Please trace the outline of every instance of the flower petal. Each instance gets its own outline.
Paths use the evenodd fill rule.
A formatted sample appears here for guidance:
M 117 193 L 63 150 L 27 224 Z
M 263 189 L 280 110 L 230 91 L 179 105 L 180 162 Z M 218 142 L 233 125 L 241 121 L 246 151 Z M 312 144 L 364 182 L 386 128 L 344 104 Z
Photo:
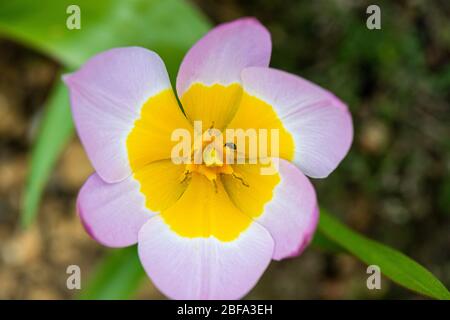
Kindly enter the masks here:
M 145 197 L 147 208 L 154 212 L 161 212 L 175 204 L 185 191 L 187 187 L 187 183 L 181 183 L 181 179 L 185 170 L 185 165 L 176 165 L 170 160 L 163 160 L 153 162 L 136 171 L 132 177 L 140 183 L 140 191 Z
M 266 29 L 254 18 L 242 18 L 237 20 L 219 25 L 210 31 L 191 48 L 182 61 L 177 78 L 177 91 L 180 98 L 193 83 L 200 82 L 206 85 L 210 85 L 218 83 L 226 85 L 240 81 L 240 73 L 245 67 L 254 66 L 269 66 L 271 51 L 271 42 L 270 35 Z
M 222 241 L 231 241 L 237 238 L 241 232 L 245 231 L 250 225 L 252 221 L 250 217 L 244 214 L 237 209 L 230 200 L 221 182 L 217 181 L 215 185 L 203 175 L 194 172 L 185 191 L 176 202 L 161 214 L 164 220 L 170 227 L 175 232 L 181 236 L 194 238 L 199 237 L 208 237 L 212 236 Z
M 139 233 L 138 252 L 144 268 L 154 283 L 165 295 L 175 299 L 237 299 L 242 297 L 254 286 L 270 262 L 273 249 L 273 241 L 269 233 L 262 227 L 255 223 L 241 233 L 237 239 L 229 242 L 223 242 L 214 237 L 199 237 L 191 238 L 180 236 L 169 227 L 160 215 L 149 220 L 142 228 Z
M 297 76 L 278 70 L 267 68 L 250 67 L 242 71 L 242 79 L 244 87 L 244 97 L 235 117 L 230 123 L 229 128 L 280 128 L 279 121 L 282 125 L 280 136 L 287 143 L 280 143 L 280 157 L 291 160 L 307 175 L 314 178 L 323 178 L 329 175 L 337 166 L 349 150 L 353 136 L 353 129 L 351 116 L 346 106 L 331 93 Z M 284 131 L 288 132 L 292 137 L 293 145 L 283 135 L 287 136 Z
M 170 122 L 165 121 L 166 118 L 173 119 L 176 124 L 187 120 L 178 120 L 184 118 L 176 102 L 164 64 L 157 54 L 144 48 L 134 47 L 127 47 L 108 50 L 93 57 L 77 72 L 65 76 L 64 80 L 70 89 L 71 104 L 74 121 L 81 140 L 94 167 L 103 180 L 110 182 L 121 181 L 132 173 L 127 146 L 127 138 L 134 127 L 135 123 L 140 117 L 142 109 L 151 110 L 158 115 L 169 113 L 159 122 L 170 126 Z M 161 157 L 162 150 L 153 148 L 158 155 L 146 159 L 146 163 Z M 171 126 L 167 131 L 166 140 L 170 141 Z M 151 99 L 163 94 L 164 99 L 158 98 L 156 103 Z M 149 145 L 158 145 L 159 139 L 154 144 L 150 138 Z M 168 153 L 167 158 L 170 158 L 170 151 Z
M 187 116 L 191 121 L 202 120 L 205 126 L 209 126 L 213 123 L 216 128 L 222 129 L 235 113 L 238 101 L 242 93 L 242 88 L 239 84 L 241 71 L 246 67 L 253 66 L 268 66 L 271 53 L 271 41 L 269 32 L 255 18 L 244 18 L 220 25 L 209 32 L 192 47 L 182 61 L 177 78 L 177 92 Z
M 244 213 L 252 217 L 269 231 L 274 239 L 275 245 L 273 259 L 278 260 L 288 257 L 299 255 L 309 243 L 315 230 L 318 214 L 315 190 L 308 178 L 303 175 L 300 170 L 288 161 L 278 158 L 278 171 L 274 174 L 262 174 L 261 165 L 245 164 L 233 166 L 235 173 L 240 175 L 247 185 L 243 185 L 239 180 L 229 176 L 223 176 L 222 180 L 229 196 L 233 203 Z
M 297 168 L 288 161 L 280 159 L 279 167 L 280 183 L 274 188 L 272 200 L 266 204 L 263 215 L 255 219 L 270 232 L 275 242 L 275 247 L 273 259 L 278 260 L 288 257 L 296 256 L 302 253 L 303 249 L 309 244 L 315 231 L 318 220 L 318 208 L 315 190 L 313 186 L 306 176 Z
M 121 247 L 136 244 L 139 229 L 151 217 L 174 204 L 186 189 L 186 185 L 180 183 L 179 178 L 184 170 L 183 166 L 175 165 L 169 159 L 152 163 L 139 170 L 121 182 L 110 184 L 103 181 L 97 174 L 93 174 L 82 187 L 79 193 L 77 201 L 78 212 L 85 227 L 92 237 L 102 244 L 112 247 Z
M 145 197 L 139 192 L 139 183 L 131 176 L 121 182 L 112 184 L 106 183 L 96 174 L 92 174 L 88 179 L 81 189 L 78 196 L 77 203 L 77 210 L 83 224 L 90 235 L 97 241 L 105 246 L 114 247 L 125 247 L 136 243 L 139 230 L 148 219 L 155 214 L 145 207 Z

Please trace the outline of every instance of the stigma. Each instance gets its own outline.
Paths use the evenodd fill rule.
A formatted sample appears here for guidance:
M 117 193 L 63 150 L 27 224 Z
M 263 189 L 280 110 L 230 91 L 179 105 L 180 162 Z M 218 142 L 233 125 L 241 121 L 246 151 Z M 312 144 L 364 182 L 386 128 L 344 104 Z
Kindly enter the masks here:
M 200 164 L 191 163 L 187 164 L 185 169 L 180 179 L 181 183 L 185 183 L 189 181 L 193 174 L 198 174 L 202 175 L 208 179 L 212 184 L 217 193 L 217 181 L 220 175 L 230 175 L 234 178 L 240 181 L 244 186 L 249 187 L 249 185 L 241 175 L 234 171 L 232 166 L 224 162 L 223 159 L 224 150 L 218 150 L 217 146 L 214 146 L 208 149 L 208 147 L 204 150 L 203 155 L 203 162 Z M 226 143 L 222 148 L 230 148 Z

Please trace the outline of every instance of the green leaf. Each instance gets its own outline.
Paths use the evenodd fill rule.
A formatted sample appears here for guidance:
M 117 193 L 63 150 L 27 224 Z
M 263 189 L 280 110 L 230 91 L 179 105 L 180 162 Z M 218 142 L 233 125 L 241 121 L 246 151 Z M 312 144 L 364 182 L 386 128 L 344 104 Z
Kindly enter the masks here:
M 315 233 L 311 243 L 312 246 L 318 248 L 327 252 L 336 253 L 346 251 L 335 242 L 326 237 L 322 232 L 319 231 L 315 232 Z
M 188 48 L 208 30 L 208 24 L 205 18 L 186 1 L 178 0 L 104 0 L 100 1 L 84 0 L 42 0 L 38 1 L 20 0 L 0 2 L 0 32 L 14 39 L 22 42 L 53 57 L 69 68 L 77 68 L 95 54 L 110 48 L 124 46 L 140 46 L 150 48 L 159 54 L 165 61 L 171 75 L 175 75 L 179 62 Z M 81 29 L 69 30 L 66 25 L 66 19 L 70 16 L 66 12 L 68 5 L 76 5 L 80 6 Z
M 450 293 L 446 288 L 432 273 L 416 262 L 402 253 L 359 234 L 342 224 L 324 210 L 321 211 L 318 231 L 364 262 L 369 265 L 378 265 L 384 275 L 391 279 L 395 282 L 411 290 L 427 296 L 439 299 L 450 299 Z
M 187 2 L 180 0 L 130 0 L 126 1 L 116 0 L 93 1 L 89 0 L 74 1 L 62 0 L 58 1 L 44 0 L 37 2 L 22 0 L 0 2 L 0 33 L 52 57 L 69 69 L 76 69 L 94 54 L 114 47 L 127 46 L 142 46 L 156 51 L 164 60 L 173 80 L 182 58 L 191 45 L 209 29 L 209 24 L 204 17 Z M 65 145 L 73 133 L 73 128 L 67 91 L 62 83 L 58 80 L 44 113 L 36 143 L 31 154 L 29 175 L 23 198 L 23 207 L 21 225 L 28 226 L 35 218 L 43 190 L 54 165 Z M 114 251 L 106 257 L 80 297 L 84 299 L 116 299 L 130 297 L 137 289 L 145 274 L 139 262 L 135 248 Z M 81 30 L 67 30 L 66 25 L 66 7 L 72 4 L 80 5 L 81 13 Z
M 77 297 L 81 299 L 96 300 L 125 299 L 131 298 L 139 288 L 146 276 L 145 272 L 142 267 L 137 254 L 137 249 L 135 245 L 124 249 L 114 249 L 107 255 L 97 267 L 92 276 L 86 288 L 82 288 L 81 294 Z
M 29 226 L 35 217 L 43 190 L 54 165 L 65 145 L 72 135 L 73 131 L 73 126 L 70 109 L 68 105 L 68 92 L 66 87 L 59 81 L 53 90 L 51 94 L 41 123 L 39 132 L 31 153 L 31 158 L 29 166 L 29 173 L 22 201 L 22 208 L 21 223 L 23 227 Z
M 96 53 L 115 47 L 126 46 L 142 46 L 156 51 L 163 59 L 173 80 L 183 56 L 190 46 L 208 30 L 209 25 L 204 17 L 187 2 L 180 0 L 130 0 L 126 1 L 116 0 L 93 1 L 89 0 L 61 0 L 57 1 L 49 0 L 34 1 L 24 0 L 0 1 L 0 33 L 15 40 L 19 41 L 53 57 L 69 69 L 75 69 Z M 40 128 L 40 133 L 31 156 L 29 175 L 23 198 L 22 226 L 28 226 L 36 216 L 43 190 L 55 163 L 73 131 L 73 126 L 69 110 L 67 95 L 59 81 L 44 115 Z M 67 7 L 74 4 L 79 5 L 81 13 L 81 30 L 70 30 L 66 27 Z

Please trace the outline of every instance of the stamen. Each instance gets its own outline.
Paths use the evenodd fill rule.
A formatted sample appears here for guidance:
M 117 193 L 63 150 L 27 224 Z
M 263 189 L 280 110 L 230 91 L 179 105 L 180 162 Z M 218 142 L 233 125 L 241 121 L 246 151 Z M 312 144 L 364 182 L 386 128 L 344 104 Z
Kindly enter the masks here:
M 246 187 L 250 187 L 250 185 L 246 182 L 242 176 L 242 175 L 239 174 L 235 172 L 232 173 L 233 178 L 237 179 L 238 180 Z
M 189 181 L 192 177 L 192 172 L 188 170 L 186 170 L 180 178 L 180 183 L 184 183 Z
M 249 185 L 240 174 L 234 172 L 233 167 L 226 161 L 222 159 L 224 153 L 226 153 L 226 149 L 230 149 L 234 151 L 233 156 L 236 156 L 237 149 L 236 144 L 232 142 L 228 142 L 222 145 L 222 142 L 214 144 L 216 136 L 211 134 L 211 136 L 207 142 L 207 146 L 202 145 L 198 150 L 194 148 L 191 155 L 194 161 L 197 155 L 203 156 L 201 164 L 192 163 L 190 164 L 186 164 L 186 168 L 183 174 L 180 178 L 181 183 L 188 183 L 192 177 L 193 173 L 201 174 L 211 182 L 216 193 L 218 192 L 218 186 L 217 177 L 220 175 L 230 175 L 241 182 L 244 187 L 249 187 Z M 211 126 L 208 130 L 214 130 L 214 121 Z
M 218 193 L 218 188 L 216 179 L 213 179 L 212 182 L 214 189 L 215 193 Z
M 206 151 L 204 153 L 204 161 L 205 165 L 209 167 L 212 166 L 223 166 L 222 155 L 220 154 L 219 153 L 213 145 L 211 149 L 212 150 Z

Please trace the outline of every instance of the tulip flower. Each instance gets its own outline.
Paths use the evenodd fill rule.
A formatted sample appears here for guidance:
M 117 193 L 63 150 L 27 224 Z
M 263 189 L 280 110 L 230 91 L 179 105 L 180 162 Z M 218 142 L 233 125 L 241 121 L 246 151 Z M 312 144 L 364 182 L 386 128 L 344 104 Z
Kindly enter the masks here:
M 173 299 L 240 299 L 253 288 L 271 261 L 300 255 L 311 240 L 318 221 L 318 207 L 315 190 L 308 178 L 325 178 L 336 168 L 349 150 L 353 136 L 351 116 L 346 105 L 331 93 L 300 77 L 269 67 L 271 48 L 270 33 L 254 18 L 244 18 L 215 27 L 191 48 L 182 61 L 176 81 L 176 95 L 172 88 L 164 63 L 155 52 L 139 47 L 115 48 L 94 56 L 77 71 L 63 77 L 70 90 L 71 108 L 78 135 L 95 170 L 81 189 L 77 201 L 78 213 L 88 233 L 101 244 L 111 247 L 124 247 L 137 244 L 140 259 L 149 277 L 161 292 Z M 242 148 L 235 140 L 228 140 L 227 131 L 267 130 L 278 134 L 266 136 L 266 143 L 276 145 L 276 152 L 269 148 L 265 157 L 248 157 L 249 147 Z M 173 153 L 180 141 L 173 138 L 178 129 L 192 134 L 192 151 L 181 161 L 174 161 Z M 196 133 L 194 123 L 202 123 L 201 135 L 210 134 L 206 142 L 193 143 Z M 271 174 L 263 173 L 268 164 L 277 164 Z M 199 162 L 192 158 L 200 154 Z

